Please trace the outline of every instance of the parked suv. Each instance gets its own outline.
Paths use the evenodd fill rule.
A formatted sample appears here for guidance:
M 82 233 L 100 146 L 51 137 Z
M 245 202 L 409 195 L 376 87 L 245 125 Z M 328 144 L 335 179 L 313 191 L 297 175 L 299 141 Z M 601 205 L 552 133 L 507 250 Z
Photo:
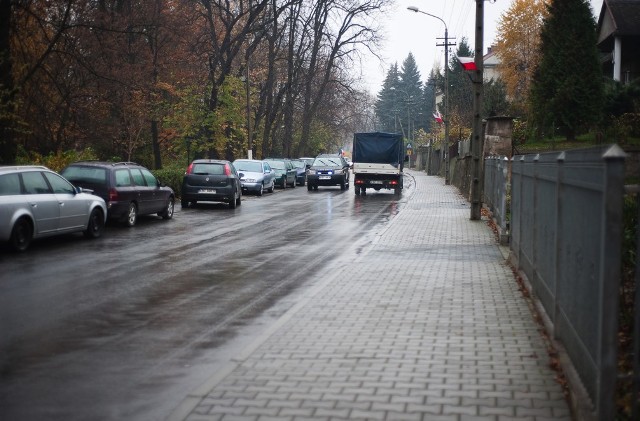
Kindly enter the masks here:
M 105 202 L 99 197 L 74 186 L 58 174 L 43 166 L 15 166 L 11 167 L 0 167 L 0 242 L 7 242 L 11 249 L 21 252 L 26 250 L 33 239 L 55 235 L 82 231 L 88 238 L 98 238 L 102 233 L 107 213 Z
M 318 189 L 318 186 L 332 186 L 339 185 L 343 191 L 349 187 L 349 182 L 350 176 L 348 164 L 342 156 L 338 154 L 321 154 L 316 157 L 312 164 L 307 170 L 307 188 L 309 191 Z
M 170 187 L 162 185 L 158 179 L 144 166 L 131 162 L 80 161 L 72 164 L 62 170 L 61 174 L 75 185 L 87 189 L 91 189 L 97 195 L 103 198 L 107 205 L 109 219 L 116 220 L 130 227 L 136 224 L 138 215 L 156 214 L 164 219 L 171 219 L 174 213 L 175 193 Z
M 203 159 L 197 159 L 192 162 L 187 169 L 183 178 L 181 204 L 184 209 L 200 201 L 206 201 L 223 202 L 228 203 L 229 207 L 233 209 L 241 205 L 242 191 L 241 181 L 236 169 L 230 161 L 225 160 Z

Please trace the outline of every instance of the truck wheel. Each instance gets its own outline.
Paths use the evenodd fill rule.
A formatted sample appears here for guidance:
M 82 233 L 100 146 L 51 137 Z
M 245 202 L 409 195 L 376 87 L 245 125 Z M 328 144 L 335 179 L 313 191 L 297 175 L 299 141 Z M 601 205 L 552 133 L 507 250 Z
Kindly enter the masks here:
M 394 193 L 397 197 L 398 196 L 401 194 L 401 188 L 399 187 L 395 187 L 394 189 Z
M 354 187 L 355 195 L 358 196 L 360 195 L 360 187 L 356 186 Z

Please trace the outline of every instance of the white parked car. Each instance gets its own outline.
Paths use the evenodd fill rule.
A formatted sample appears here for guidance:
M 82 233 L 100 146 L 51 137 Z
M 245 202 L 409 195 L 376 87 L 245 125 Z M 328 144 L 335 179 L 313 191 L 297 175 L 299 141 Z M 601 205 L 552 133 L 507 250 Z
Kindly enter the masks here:
M 0 242 L 7 243 L 14 251 L 25 251 L 33 239 L 55 235 L 82 231 L 87 237 L 96 238 L 101 235 L 105 225 L 107 214 L 106 204 L 102 198 L 76 187 L 60 175 L 42 166 L 0 166 Z

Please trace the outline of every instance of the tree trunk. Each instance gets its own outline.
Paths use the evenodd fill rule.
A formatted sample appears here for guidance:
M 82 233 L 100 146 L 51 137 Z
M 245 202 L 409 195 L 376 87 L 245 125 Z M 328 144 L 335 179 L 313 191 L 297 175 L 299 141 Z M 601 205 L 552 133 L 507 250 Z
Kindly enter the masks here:
M 0 0 L 0 86 L 2 86 L 2 90 L 0 90 L 0 122 L 0 164 L 14 164 L 17 154 L 17 146 L 14 142 L 13 121 L 12 117 L 14 112 L 13 97 L 13 92 L 14 86 L 12 74 L 12 66 L 10 45 L 11 9 L 12 0 Z

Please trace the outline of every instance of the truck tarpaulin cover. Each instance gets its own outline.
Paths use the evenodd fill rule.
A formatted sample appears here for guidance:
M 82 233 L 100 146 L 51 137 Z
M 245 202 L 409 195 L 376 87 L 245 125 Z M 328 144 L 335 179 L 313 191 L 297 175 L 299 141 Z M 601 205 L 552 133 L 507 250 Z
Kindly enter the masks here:
M 352 158 L 353 162 L 360 163 L 382 163 L 391 164 L 395 167 L 402 166 L 404 162 L 404 146 L 401 134 L 397 134 L 376 132 L 374 133 L 354 133 L 354 140 Z

